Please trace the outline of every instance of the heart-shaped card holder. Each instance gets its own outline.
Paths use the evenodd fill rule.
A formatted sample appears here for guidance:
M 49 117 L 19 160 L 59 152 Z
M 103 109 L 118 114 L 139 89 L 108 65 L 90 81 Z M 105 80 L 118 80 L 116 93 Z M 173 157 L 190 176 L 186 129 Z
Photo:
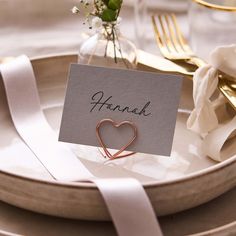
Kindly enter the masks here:
M 136 140 L 137 136 L 137 128 L 135 124 L 133 122 L 129 121 L 123 121 L 119 123 L 116 123 L 114 120 L 110 119 L 103 119 L 97 124 L 96 129 L 96 135 L 99 143 L 104 152 L 104 154 L 101 152 L 103 156 L 109 158 L 109 160 L 113 160 L 116 159 L 130 156 L 134 154 L 136 153 L 134 152 L 130 152 L 125 154 L 121 154 Z M 133 132 L 133 136 L 132 137 L 128 142 L 128 143 L 122 146 L 120 150 L 113 154 L 112 154 L 108 151 L 107 147 L 102 138 L 100 130 L 101 128 L 105 123 L 110 123 L 114 128 L 118 128 L 122 126 L 126 125 L 132 128 Z

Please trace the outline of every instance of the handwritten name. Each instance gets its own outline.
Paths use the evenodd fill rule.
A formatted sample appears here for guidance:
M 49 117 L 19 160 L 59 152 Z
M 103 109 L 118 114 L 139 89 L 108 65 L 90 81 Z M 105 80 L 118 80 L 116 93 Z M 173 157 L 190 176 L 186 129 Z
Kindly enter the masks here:
M 103 109 L 107 109 L 111 111 L 118 111 L 124 113 L 124 112 L 131 113 L 137 115 L 142 116 L 142 115 L 146 117 L 152 115 L 150 114 L 152 113 L 147 111 L 151 103 L 149 100 L 144 106 L 142 106 L 140 110 L 138 107 L 131 107 L 127 106 L 123 107 L 121 105 L 117 104 L 113 104 L 111 101 L 113 97 L 111 96 L 104 98 L 104 92 L 102 91 L 98 91 L 100 92 L 96 92 L 91 98 L 92 102 L 89 104 L 93 105 L 90 111 L 91 112 L 92 112 L 97 109 L 99 111 L 101 111 Z

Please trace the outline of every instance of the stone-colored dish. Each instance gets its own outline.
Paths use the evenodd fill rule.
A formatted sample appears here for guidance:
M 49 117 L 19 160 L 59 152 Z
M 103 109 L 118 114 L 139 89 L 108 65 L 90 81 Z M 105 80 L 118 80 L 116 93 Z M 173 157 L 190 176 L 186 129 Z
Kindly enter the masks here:
M 78 219 L 95 220 L 109 220 L 110 218 L 101 195 L 95 185 L 90 183 L 66 183 L 54 181 L 51 177 L 27 148 L 17 134 L 11 122 L 5 96 L 2 82 L 0 82 L 0 185 L 0 200 L 19 207 L 38 212 L 52 215 Z M 221 163 L 217 163 L 201 155 L 200 146 L 201 141 L 198 136 L 187 130 L 185 124 L 188 114 L 187 112 L 180 112 L 178 116 L 173 148 L 173 152 L 181 154 L 185 161 L 189 163 L 189 167 L 176 177 L 171 179 L 165 178 L 156 180 L 130 171 L 118 169 L 106 172 L 106 167 L 103 171 L 99 171 L 103 165 L 83 159 L 81 159 L 86 166 L 96 175 L 101 177 L 118 176 L 131 176 L 135 177 L 141 181 L 156 211 L 157 215 L 165 215 L 188 209 L 208 201 L 222 194 L 236 185 L 236 156 Z M 63 56 L 55 56 L 33 59 L 32 62 L 37 80 L 42 107 L 49 122 L 54 129 L 58 129 L 60 121 L 60 117 L 63 103 L 68 70 L 70 62 L 76 62 L 76 56 L 72 55 L 65 55 Z M 192 108 L 191 88 L 192 82 L 184 79 L 183 90 L 180 104 L 180 108 L 187 110 Z M 162 176 L 168 176 L 171 172 Z
M 216 228 L 211 230 L 195 234 L 191 235 L 188 236 L 225 236 L 236 235 L 236 222 L 232 222 L 232 223 L 219 227 Z

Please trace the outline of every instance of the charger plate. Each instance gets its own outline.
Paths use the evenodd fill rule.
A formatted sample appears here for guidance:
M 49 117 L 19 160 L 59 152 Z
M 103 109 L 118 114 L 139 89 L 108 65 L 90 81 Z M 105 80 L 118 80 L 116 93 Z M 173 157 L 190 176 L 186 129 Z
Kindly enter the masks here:
M 201 138 L 186 129 L 186 122 L 189 112 L 192 108 L 192 81 L 184 80 L 179 111 L 177 121 L 171 158 L 165 157 L 150 156 L 146 154 L 140 154 L 112 165 L 104 165 L 102 160 L 96 148 L 81 146 L 71 146 L 83 163 L 97 177 L 134 177 L 141 181 L 152 203 L 157 215 L 164 215 L 178 212 L 206 202 L 224 193 L 236 185 L 236 156 L 221 163 L 216 163 L 201 154 Z M 0 81 L 0 194 L 0 200 L 19 207 L 41 213 L 69 218 L 91 220 L 110 220 L 104 201 L 95 185 L 91 183 L 68 183 L 55 181 L 47 172 L 22 141 L 16 132 L 11 121 L 7 105 L 2 81 Z M 66 83 L 69 64 L 77 60 L 76 55 L 62 55 L 31 59 L 37 80 L 42 107 L 49 123 L 56 132 L 59 128 L 65 92 Z

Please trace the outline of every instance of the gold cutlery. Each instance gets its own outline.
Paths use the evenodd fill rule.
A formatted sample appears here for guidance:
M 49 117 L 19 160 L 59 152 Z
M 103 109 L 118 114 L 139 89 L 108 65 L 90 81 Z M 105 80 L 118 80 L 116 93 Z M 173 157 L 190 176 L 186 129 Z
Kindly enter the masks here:
M 161 53 L 165 58 L 173 62 L 181 68 L 181 71 L 178 72 L 184 71 L 183 70 L 190 73 L 190 77 L 188 74 L 188 78 L 192 78 L 193 75 L 196 69 L 207 64 L 203 60 L 199 58 L 194 54 L 184 37 L 177 22 L 176 18 L 174 14 L 166 14 L 164 15 L 158 15 L 157 18 L 159 23 L 159 27 L 157 23 L 155 16 L 152 16 L 152 22 L 154 29 L 156 40 Z M 236 84 L 235 79 L 219 71 L 218 74 L 219 81 L 218 88 L 228 101 L 236 111 Z
M 154 71 L 158 71 L 164 73 L 168 73 L 179 74 L 184 75 L 188 77 L 192 77 L 194 72 L 190 71 L 188 71 L 169 60 L 165 59 L 165 58 L 154 55 L 139 49 L 137 51 L 138 56 L 137 54 L 138 67 L 137 65 L 138 70 L 151 71 L 156 72 Z

